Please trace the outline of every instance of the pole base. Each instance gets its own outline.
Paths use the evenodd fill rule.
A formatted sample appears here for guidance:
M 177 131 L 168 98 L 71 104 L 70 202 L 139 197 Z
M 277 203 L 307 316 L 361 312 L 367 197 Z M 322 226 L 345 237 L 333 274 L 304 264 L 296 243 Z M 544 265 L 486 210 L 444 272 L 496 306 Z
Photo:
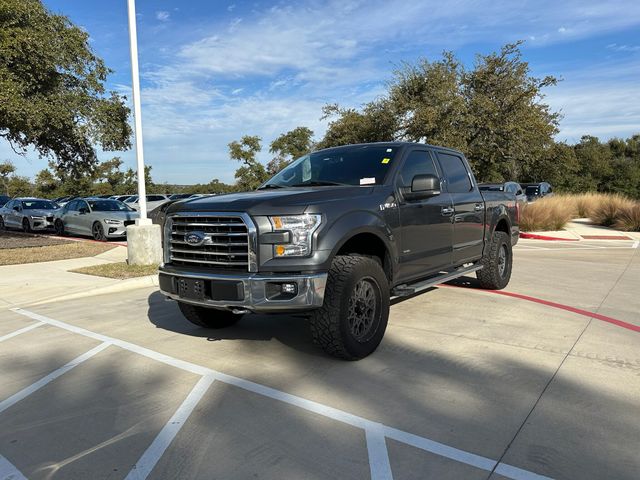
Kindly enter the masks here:
M 149 265 L 153 264 L 158 265 L 162 262 L 163 256 L 160 225 L 154 224 L 146 225 L 131 225 L 127 227 L 127 234 L 128 264 L 133 265 Z

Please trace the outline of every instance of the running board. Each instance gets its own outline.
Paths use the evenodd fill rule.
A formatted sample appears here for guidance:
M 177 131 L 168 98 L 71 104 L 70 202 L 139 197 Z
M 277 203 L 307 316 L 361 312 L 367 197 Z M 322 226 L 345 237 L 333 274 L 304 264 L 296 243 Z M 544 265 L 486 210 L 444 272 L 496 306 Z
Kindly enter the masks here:
M 463 267 L 451 272 L 446 273 L 410 284 L 403 284 L 393 288 L 392 292 L 391 301 L 397 298 L 415 294 L 440 284 L 479 270 L 482 268 L 482 265 L 473 265 L 469 267 Z

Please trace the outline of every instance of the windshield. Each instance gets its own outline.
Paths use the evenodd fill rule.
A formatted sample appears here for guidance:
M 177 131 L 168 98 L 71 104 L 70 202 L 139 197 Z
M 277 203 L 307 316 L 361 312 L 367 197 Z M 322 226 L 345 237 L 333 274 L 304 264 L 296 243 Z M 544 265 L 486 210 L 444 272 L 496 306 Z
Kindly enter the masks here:
M 52 210 L 60 207 L 50 201 L 44 200 L 23 200 L 22 205 L 24 209 L 37 209 Z
M 87 201 L 92 211 L 98 211 L 121 212 L 130 212 L 134 210 L 123 203 L 116 200 L 89 200 Z
M 528 186 L 530 187 L 526 187 L 526 195 L 533 195 L 538 193 L 539 187 L 540 186 Z
M 376 145 L 357 145 L 340 147 L 312 153 L 299 158 L 268 181 L 262 188 L 294 187 L 336 185 L 382 185 L 399 147 L 392 147 Z
M 183 199 L 187 198 L 191 196 L 191 194 L 174 194 L 169 197 L 170 200 Z
M 136 203 L 138 199 L 138 196 L 136 195 L 128 197 L 124 201 L 127 203 Z

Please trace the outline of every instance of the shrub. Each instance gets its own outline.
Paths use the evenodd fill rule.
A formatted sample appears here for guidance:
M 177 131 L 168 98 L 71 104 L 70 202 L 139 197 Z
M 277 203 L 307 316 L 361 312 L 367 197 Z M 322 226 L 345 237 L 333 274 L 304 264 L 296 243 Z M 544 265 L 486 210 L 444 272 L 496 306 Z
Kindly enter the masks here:
M 591 192 L 581 194 L 573 195 L 572 194 L 574 206 L 574 212 L 575 218 L 587 218 L 591 216 L 591 214 L 603 199 L 606 195 L 601 193 Z
M 594 223 L 609 227 L 615 224 L 622 213 L 630 210 L 634 207 L 635 203 L 634 201 L 624 196 L 617 194 L 610 194 L 608 195 L 603 195 L 599 202 L 593 208 L 589 216 Z
M 627 207 L 623 207 L 620 211 L 618 216 L 614 224 L 614 228 L 624 231 L 640 231 L 640 202 L 636 202 L 636 203 L 632 205 Z
M 557 195 L 556 196 L 544 198 L 532 203 L 525 205 L 522 209 L 520 217 L 520 228 L 524 231 L 540 231 L 561 230 L 572 219 L 573 215 L 572 200 L 571 196 Z

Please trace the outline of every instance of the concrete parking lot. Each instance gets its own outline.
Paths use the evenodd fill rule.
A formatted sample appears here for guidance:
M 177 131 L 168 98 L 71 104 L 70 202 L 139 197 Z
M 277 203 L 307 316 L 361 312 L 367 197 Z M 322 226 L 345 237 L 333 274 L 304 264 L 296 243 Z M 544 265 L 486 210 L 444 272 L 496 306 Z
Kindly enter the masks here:
M 515 250 L 513 278 L 504 295 L 480 290 L 471 277 L 394 304 L 386 336 L 376 354 L 359 362 L 342 362 L 326 356 L 313 346 L 304 320 L 296 317 L 250 315 L 228 330 L 211 330 L 194 327 L 182 318 L 176 305 L 151 288 L 30 306 L 27 302 L 0 311 L 0 478 L 69 479 L 170 478 L 209 479 L 391 479 L 538 479 L 637 479 L 640 471 L 640 256 L 637 241 L 546 242 L 522 240 Z

